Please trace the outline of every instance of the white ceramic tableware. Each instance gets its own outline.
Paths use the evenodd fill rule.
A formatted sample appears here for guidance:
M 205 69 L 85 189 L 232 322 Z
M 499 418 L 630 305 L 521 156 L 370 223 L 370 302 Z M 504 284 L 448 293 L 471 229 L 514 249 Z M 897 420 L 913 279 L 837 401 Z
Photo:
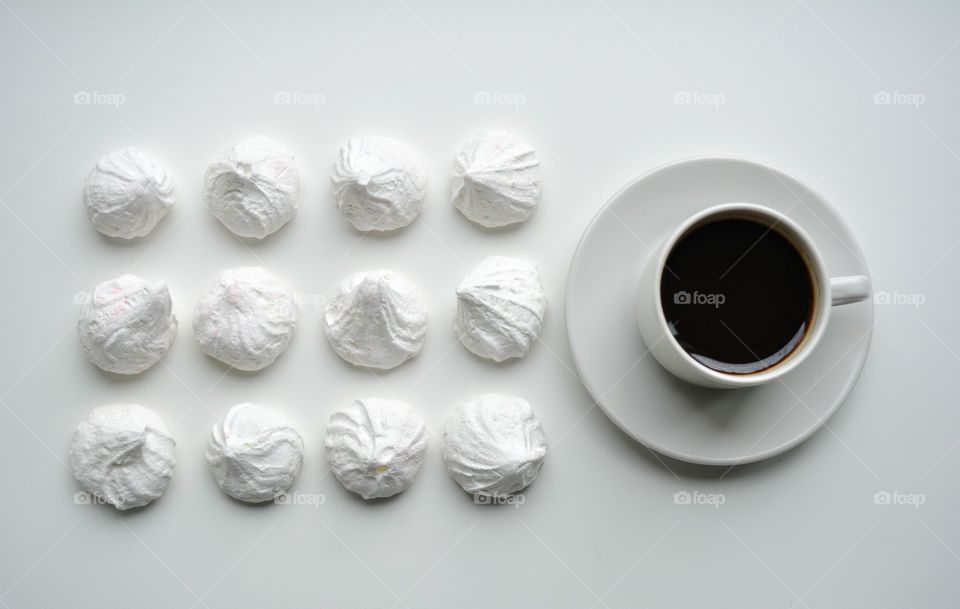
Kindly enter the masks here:
M 636 297 L 643 265 L 681 224 L 696 214 L 723 202 L 752 201 L 785 215 L 804 230 L 823 259 L 829 277 L 870 275 L 855 235 L 837 211 L 823 196 L 784 172 L 754 161 L 725 157 L 702 157 L 675 162 L 655 169 L 634 180 L 612 195 L 586 228 L 570 266 L 563 312 L 573 361 L 580 378 L 595 403 L 623 432 L 657 452 L 688 462 L 726 466 L 767 459 L 793 448 L 814 434 L 834 414 L 854 388 L 870 349 L 873 321 L 873 298 L 833 309 L 819 343 L 802 364 L 772 382 L 733 391 L 712 390 L 683 381 L 660 365 L 644 344 L 636 319 Z
M 802 363 L 815 349 L 827 327 L 832 307 L 862 301 L 870 295 L 870 280 L 864 275 L 829 277 L 823 259 L 814 243 L 800 227 L 786 215 L 761 205 L 746 203 L 723 203 L 700 211 L 681 223 L 648 260 L 641 273 L 637 301 L 637 316 L 641 334 L 653 357 L 668 370 L 683 380 L 701 386 L 715 388 L 734 388 L 754 386 L 770 382 L 785 375 Z M 661 296 L 661 282 L 668 256 L 676 244 L 694 229 L 714 221 L 733 218 L 751 220 L 776 231 L 791 243 L 806 263 L 813 285 L 813 301 L 809 324 L 800 341 L 782 360 L 765 369 L 750 374 L 737 374 L 715 370 L 698 361 L 685 350 L 671 333 L 663 310 Z M 756 281 L 763 282 L 765 277 L 756 277 Z

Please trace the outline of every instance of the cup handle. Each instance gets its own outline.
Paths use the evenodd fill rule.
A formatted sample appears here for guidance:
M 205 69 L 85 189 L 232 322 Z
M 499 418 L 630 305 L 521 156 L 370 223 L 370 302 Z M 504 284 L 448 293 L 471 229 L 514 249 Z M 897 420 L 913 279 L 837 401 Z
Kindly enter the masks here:
M 854 276 L 835 277 L 830 279 L 830 284 L 831 302 L 832 306 L 844 305 L 859 302 L 866 299 L 870 293 L 870 280 L 865 276 L 858 275 Z

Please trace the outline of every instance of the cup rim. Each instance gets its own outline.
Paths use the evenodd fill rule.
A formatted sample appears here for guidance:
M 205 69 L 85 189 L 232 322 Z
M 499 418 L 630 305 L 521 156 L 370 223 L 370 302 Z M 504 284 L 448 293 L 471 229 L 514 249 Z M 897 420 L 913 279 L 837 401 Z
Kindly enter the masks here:
M 674 230 L 657 250 L 658 260 L 652 288 L 655 312 L 662 329 L 674 351 L 693 369 L 714 382 L 731 387 L 744 387 L 760 385 L 781 377 L 800 365 L 818 344 L 824 332 L 831 308 L 829 281 L 823 259 L 809 235 L 795 222 L 782 213 L 760 204 L 741 202 L 730 202 L 712 206 L 689 217 Z M 755 373 L 741 374 L 726 373 L 712 369 L 693 358 L 679 343 L 669 330 L 661 299 L 661 284 L 667 258 L 679 240 L 697 225 L 713 216 L 740 212 L 771 219 L 770 228 L 792 241 L 794 246 L 805 260 L 812 274 L 815 292 L 815 304 L 811 317 L 811 327 L 794 350 L 782 360 L 770 367 Z M 778 229 L 782 225 L 788 234 Z

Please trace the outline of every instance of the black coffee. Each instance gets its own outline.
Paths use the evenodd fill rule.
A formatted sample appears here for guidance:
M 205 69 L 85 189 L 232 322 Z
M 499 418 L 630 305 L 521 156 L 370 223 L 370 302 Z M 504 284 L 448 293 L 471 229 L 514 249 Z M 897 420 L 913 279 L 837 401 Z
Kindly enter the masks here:
M 683 349 L 705 366 L 725 373 L 750 374 L 772 367 L 787 357 L 800 343 L 809 327 L 814 304 L 813 282 L 807 264 L 792 244 L 777 231 L 755 221 L 740 219 L 720 219 L 693 229 L 676 243 L 667 259 L 661 282 L 661 302 L 671 332 Z

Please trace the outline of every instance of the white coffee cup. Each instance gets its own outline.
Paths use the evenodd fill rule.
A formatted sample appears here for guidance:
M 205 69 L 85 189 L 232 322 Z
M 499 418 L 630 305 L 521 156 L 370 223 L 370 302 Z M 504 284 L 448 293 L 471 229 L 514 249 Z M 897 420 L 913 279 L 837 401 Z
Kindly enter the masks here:
M 797 224 L 781 213 L 763 206 L 749 203 L 728 203 L 710 207 L 687 219 L 657 248 L 642 270 L 638 292 L 637 313 L 641 335 L 652 355 L 669 371 L 681 379 L 700 386 L 715 388 L 734 388 L 760 385 L 781 377 L 800 365 L 814 350 L 827 327 L 832 307 L 862 301 L 870 295 L 870 281 L 863 275 L 828 278 L 823 259 L 813 242 Z M 666 261 L 674 246 L 693 229 L 717 220 L 733 218 L 746 219 L 766 225 L 787 239 L 804 259 L 810 272 L 813 285 L 813 307 L 810 324 L 800 342 L 785 358 L 768 368 L 749 374 L 727 373 L 710 368 L 694 359 L 678 342 L 671 333 L 663 309 L 661 299 L 661 283 Z

